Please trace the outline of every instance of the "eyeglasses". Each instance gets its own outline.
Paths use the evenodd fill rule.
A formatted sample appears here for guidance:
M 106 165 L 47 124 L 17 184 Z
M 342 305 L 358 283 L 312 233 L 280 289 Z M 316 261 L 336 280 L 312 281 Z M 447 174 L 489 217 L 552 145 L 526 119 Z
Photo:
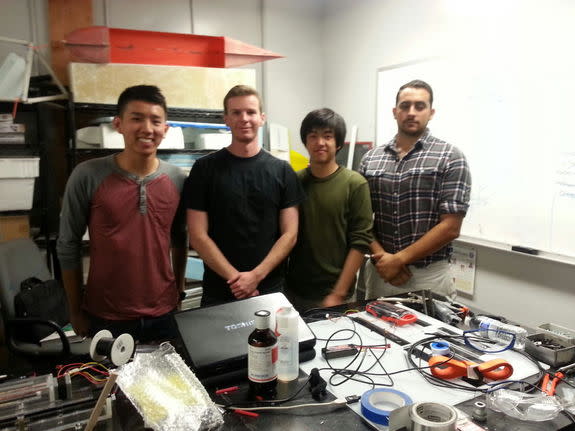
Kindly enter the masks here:
M 467 330 L 463 332 L 463 337 L 466 345 L 476 350 L 486 353 L 499 353 L 510 349 L 514 347 L 516 339 L 516 334 L 504 330 L 482 329 L 475 329 L 471 330 Z

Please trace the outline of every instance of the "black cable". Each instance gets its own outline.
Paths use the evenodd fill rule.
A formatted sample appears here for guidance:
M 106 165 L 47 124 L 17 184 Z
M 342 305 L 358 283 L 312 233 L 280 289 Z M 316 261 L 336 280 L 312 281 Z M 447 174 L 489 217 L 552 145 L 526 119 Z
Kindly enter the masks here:
M 294 399 L 308 384 L 311 378 L 310 374 L 305 381 L 293 394 L 286 398 L 278 400 L 264 400 L 250 401 L 230 402 L 223 405 L 224 408 L 235 407 L 240 407 L 255 406 L 253 407 L 270 405 L 271 406 L 279 405 L 290 401 Z
M 329 358 L 325 358 L 328 366 L 334 374 L 330 378 L 329 383 L 333 386 L 338 386 L 346 382 L 352 378 L 358 372 L 362 365 L 365 359 L 366 355 L 365 350 L 359 349 L 357 353 L 353 357 L 349 363 L 342 368 L 338 369 L 334 368 L 330 362 Z M 327 348 L 332 340 L 333 341 L 334 337 L 341 332 L 352 332 L 352 335 L 347 339 L 353 339 L 353 337 L 357 337 L 359 339 L 360 345 L 363 345 L 363 341 L 361 337 L 358 332 L 354 329 L 341 329 L 336 331 L 326 340 L 325 347 Z M 343 370 L 349 370 L 349 367 L 358 359 L 361 354 L 362 358 L 351 376 L 346 376 L 340 372 Z M 340 382 L 336 383 L 333 378 L 339 375 L 345 378 Z
M 368 349 L 375 359 L 373 366 L 364 371 L 368 372 L 375 367 L 377 363 L 384 372 L 383 376 L 387 377 L 388 378 L 390 383 L 388 384 L 379 383 L 378 386 L 394 387 L 394 382 L 389 373 L 385 368 L 381 361 L 381 360 L 387 351 L 388 350 L 384 350 L 379 357 L 375 354 L 371 348 L 369 349 Z
M 350 369 L 353 363 L 358 359 L 362 349 L 360 349 L 354 356 L 351 361 L 341 368 L 335 368 L 326 357 L 328 368 L 323 368 L 319 371 L 331 371 L 332 375 L 329 380 L 330 385 L 334 386 L 338 386 L 348 381 L 353 381 L 364 384 L 369 384 L 373 388 L 377 386 L 392 387 L 394 383 L 392 375 L 398 374 L 411 371 L 419 371 L 431 368 L 431 366 L 426 367 L 413 363 L 413 367 L 389 373 L 381 362 L 385 351 L 379 356 L 370 349 L 368 349 L 375 359 L 373 364 L 365 370 L 360 371 L 366 357 L 366 353 L 364 353 L 358 365 L 354 369 Z M 326 341 L 326 349 L 331 341 L 342 340 L 333 338 L 341 332 L 349 331 L 353 334 L 344 340 L 347 341 L 357 335 L 363 347 L 372 347 L 370 346 L 363 346 L 363 342 L 358 332 L 354 329 L 345 328 L 334 332 Z M 389 379 L 389 383 L 378 383 L 371 377 L 385 377 Z M 376 365 L 380 366 L 384 372 L 382 373 L 369 373 Z M 451 382 L 447 382 L 443 385 L 443 380 L 437 379 L 436 385 L 442 386 L 451 387 Z M 375 347 L 385 346 L 389 345 L 386 337 L 384 335 L 384 344 L 372 345 Z M 443 362 L 437 364 L 434 366 L 440 366 L 452 359 L 452 355 Z M 337 382 L 334 379 L 341 376 L 342 380 Z M 430 338 L 435 340 L 435 336 Z
M 334 318 L 349 317 L 344 313 L 340 312 L 336 312 L 326 313 L 326 309 L 316 308 L 311 309 L 307 310 L 301 315 L 306 323 L 328 320 Z M 319 341 L 325 341 L 328 339 L 319 338 L 315 333 L 312 328 L 308 325 L 310 330 L 318 342 Z M 330 341 L 347 341 L 353 338 L 353 334 L 349 338 L 333 339 Z M 352 319 L 349 319 L 352 323 L 354 333 L 356 329 L 356 323 Z M 313 313 L 320 315 L 317 318 L 313 317 Z
M 350 380 L 366 384 L 371 384 L 373 390 L 376 386 L 385 387 L 394 387 L 394 382 L 389 372 L 385 368 L 381 362 L 382 357 L 385 353 L 385 351 L 380 355 L 375 354 L 371 349 L 368 349 L 374 357 L 374 363 L 370 367 L 363 371 L 359 371 L 342 369 L 337 370 L 338 375 L 347 375 L 351 376 L 346 380 Z M 370 376 L 386 377 L 389 379 L 389 383 L 375 382 Z M 377 364 L 383 369 L 384 373 L 370 373 L 369 371 L 375 367 Z M 367 379 L 369 381 L 361 380 L 363 379 Z M 360 376 L 361 378 L 355 377 Z
M 330 362 L 328 358 L 325 359 L 329 367 L 320 370 L 328 370 L 333 373 L 329 380 L 330 385 L 334 386 L 338 386 L 348 381 L 353 381 L 364 384 L 369 384 L 373 388 L 380 386 L 390 387 L 394 385 L 393 380 L 381 362 L 386 350 L 379 355 L 373 352 L 372 348 L 381 347 L 390 347 L 387 339 L 384 335 L 384 344 L 369 345 L 364 345 L 361 337 L 356 330 L 354 320 L 350 319 L 354 325 L 354 329 L 344 329 L 334 332 L 326 341 L 326 349 L 331 341 L 335 341 L 334 337 L 339 333 L 343 331 L 349 331 L 353 333 L 347 340 L 357 337 L 360 341 L 360 345 L 353 345 L 359 347 L 358 351 L 354 356 L 350 362 L 341 368 L 335 368 Z M 374 356 L 374 363 L 365 370 L 360 371 L 367 356 L 368 351 Z M 387 377 L 390 383 L 377 383 L 370 376 L 370 375 Z M 369 373 L 378 363 L 385 373 Z M 359 357 L 363 353 L 361 359 L 355 369 L 349 369 L 352 365 Z M 340 382 L 335 380 L 339 377 L 343 378 Z
M 421 366 L 422 359 L 420 354 L 419 365 L 414 362 L 412 358 L 415 349 L 421 347 L 425 349 L 424 345 L 439 338 L 444 339 L 451 339 L 464 338 L 464 335 L 435 334 L 412 344 L 407 352 L 408 363 L 412 366 L 405 369 L 392 372 L 391 373 L 386 370 L 381 362 L 384 352 L 379 356 L 369 349 L 375 359 L 374 363 L 366 370 L 360 371 L 366 357 L 365 352 L 357 366 L 352 369 L 349 369 L 358 359 L 362 349 L 359 349 L 357 353 L 348 364 L 341 368 L 334 368 L 327 358 L 328 368 L 320 369 L 321 371 L 327 370 L 332 372 L 329 382 L 333 386 L 338 386 L 350 380 L 364 384 L 368 384 L 373 387 L 378 386 L 393 386 L 393 375 L 411 371 L 417 371 L 431 384 L 436 386 L 473 392 L 478 392 L 485 393 L 500 389 L 498 386 L 504 386 L 501 382 L 486 388 L 480 389 L 439 378 L 430 373 L 424 371 L 429 370 L 432 366 Z M 326 348 L 331 341 L 347 341 L 356 336 L 361 340 L 360 334 L 354 329 L 345 329 L 334 332 L 326 341 Z M 479 335 L 467 335 L 468 338 L 486 343 L 495 343 L 494 341 Z M 540 375 L 543 375 L 544 371 L 540 364 L 529 355 L 521 351 L 516 351 L 535 363 L 540 371 Z M 351 336 L 344 339 L 341 338 L 337 339 L 333 337 L 342 331 L 348 331 L 353 332 Z M 537 389 L 537 386 L 525 381 L 506 381 L 505 385 L 519 382 L 524 384 L 531 385 L 529 391 Z M 390 383 L 378 383 L 372 377 L 387 377 Z M 374 373 L 370 372 L 378 364 L 385 373 Z M 446 363 L 453 358 L 453 354 L 444 361 L 433 365 L 433 367 L 438 367 Z M 337 382 L 335 381 L 339 376 L 343 379 Z M 387 345 L 387 338 L 385 342 Z

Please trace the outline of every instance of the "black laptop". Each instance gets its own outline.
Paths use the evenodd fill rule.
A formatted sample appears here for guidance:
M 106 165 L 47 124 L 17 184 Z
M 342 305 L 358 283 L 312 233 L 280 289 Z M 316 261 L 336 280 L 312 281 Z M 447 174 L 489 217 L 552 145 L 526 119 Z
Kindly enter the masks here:
M 225 379 L 242 376 L 247 372 L 247 360 L 248 336 L 254 329 L 254 313 L 259 310 L 267 310 L 271 312 L 271 328 L 275 329 L 275 313 L 280 307 L 292 305 L 282 293 L 274 293 L 236 301 L 229 303 L 184 311 L 174 314 L 181 340 L 181 344 L 178 349 L 184 358 L 195 372 L 198 378 L 206 384 L 214 384 Z M 300 316 L 299 327 L 299 338 L 300 362 L 311 359 L 316 356 L 314 348 L 316 341 L 315 336 Z

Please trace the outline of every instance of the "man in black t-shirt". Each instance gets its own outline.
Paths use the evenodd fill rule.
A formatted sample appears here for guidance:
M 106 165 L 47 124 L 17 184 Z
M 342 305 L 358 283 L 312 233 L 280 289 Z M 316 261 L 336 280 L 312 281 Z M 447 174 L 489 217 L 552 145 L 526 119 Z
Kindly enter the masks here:
M 256 90 L 250 87 L 239 85 L 232 88 L 224 99 L 224 119 L 232 134 L 232 142 L 228 147 L 199 159 L 194 165 L 184 187 L 184 200 L 186 204 L 190 243 L 204 261 L 204 271 L 202 306 L 215 304 L 283 290 L 284 281 L 283 262 L 295 244 L 298 230 L 298 205 L 304 197 L 301 187 L 293 170 L 287 163 L 272 156 L 258 145 L 258 130 L 265 120 L 260 97 Z

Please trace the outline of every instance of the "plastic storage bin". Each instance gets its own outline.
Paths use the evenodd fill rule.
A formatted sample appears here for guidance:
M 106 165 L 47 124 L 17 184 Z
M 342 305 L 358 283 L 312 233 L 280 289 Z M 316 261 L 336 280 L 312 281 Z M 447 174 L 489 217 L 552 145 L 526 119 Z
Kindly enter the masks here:
M 39 157 L 27 157 L 25 158 L 0 158 L 0 211 L 24 210 L 28 210 L 32 208 L 35 178 L 39 176 Z

